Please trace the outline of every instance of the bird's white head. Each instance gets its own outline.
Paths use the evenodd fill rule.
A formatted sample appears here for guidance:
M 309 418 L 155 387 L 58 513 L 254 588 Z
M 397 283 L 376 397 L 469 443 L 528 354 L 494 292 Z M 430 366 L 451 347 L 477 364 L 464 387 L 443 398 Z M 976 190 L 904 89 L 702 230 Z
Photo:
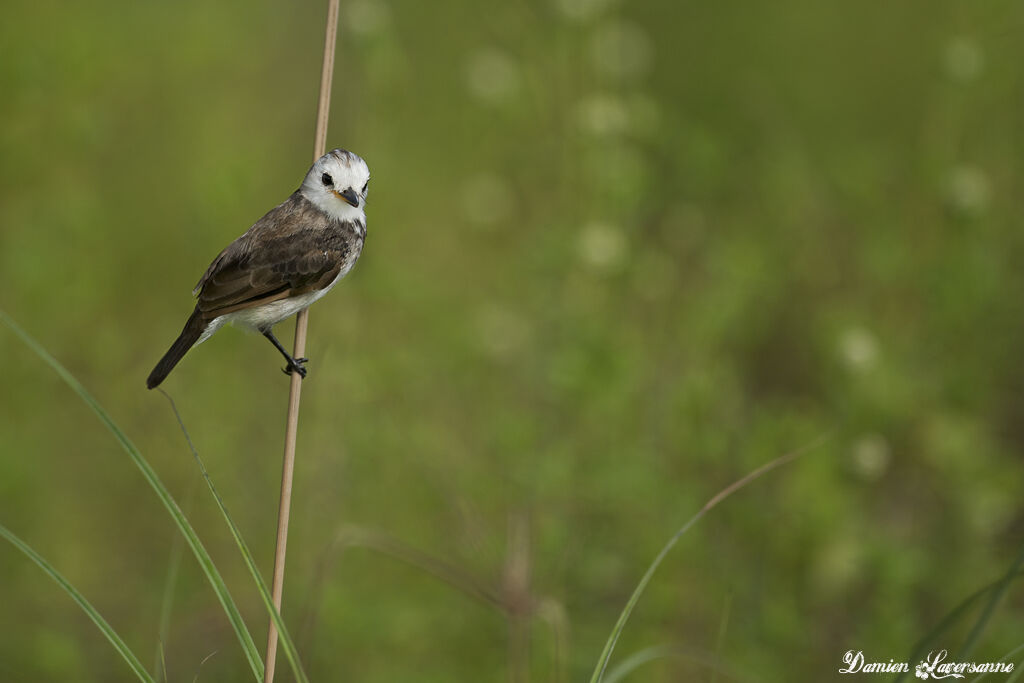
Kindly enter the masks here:
M 338 220 L 365 222 L 364 208 L 366 200 L 370 175 L 368 167 L 364 160 L 354 153 L 341 149 L 335 149 L 320 157 L 313 165 L 307 174 L 300 189 L 303 196 L 328 215 Z

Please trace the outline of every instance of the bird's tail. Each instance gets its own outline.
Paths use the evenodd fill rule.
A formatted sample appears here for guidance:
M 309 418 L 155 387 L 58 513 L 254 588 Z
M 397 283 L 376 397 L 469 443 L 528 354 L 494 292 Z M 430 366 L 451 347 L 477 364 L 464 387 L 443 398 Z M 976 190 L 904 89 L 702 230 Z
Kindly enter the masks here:
M 146 383 L 148 389 L 152 389 L 160 384 L 188 351 L 200 338 L 207 324 L 197 307 L 189 318 L 179 336 L 166 353 L 160 360 L 148 377 Z

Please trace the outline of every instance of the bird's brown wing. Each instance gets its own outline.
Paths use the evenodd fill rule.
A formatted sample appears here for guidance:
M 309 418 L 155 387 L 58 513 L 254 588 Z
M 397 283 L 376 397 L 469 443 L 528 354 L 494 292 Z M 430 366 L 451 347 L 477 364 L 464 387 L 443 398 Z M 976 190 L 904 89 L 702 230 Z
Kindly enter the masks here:
M 272 250 L 233 258 L 229 253 L 224 256 L 202 284 L 197 305 L 207 320 L 235 311 L 307 293 L 328 286 L 340 272 L 343 260 L 340 253 L 315 248 L 311 250 L 299 244 L 283 244 Z
M 311 292 L 329 285 L 341 271 L 348 249 L 347 243 L 323 229 L 318 215 L 305 215 L 304 207 L 292 207 L 289 201 L 276 208 L 218 255 L 196 287 L 198 309 L 207 320 L 232 312 Z

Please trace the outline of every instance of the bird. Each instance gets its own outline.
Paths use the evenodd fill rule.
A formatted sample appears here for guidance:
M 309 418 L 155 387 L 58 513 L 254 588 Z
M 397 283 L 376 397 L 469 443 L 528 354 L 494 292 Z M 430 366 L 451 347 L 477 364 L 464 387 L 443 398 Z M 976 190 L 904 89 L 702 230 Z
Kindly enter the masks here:
M 352 269 L 361 254 L 366 235 L 365 207 L 370 176 L 366 162 L 355 153 L 342 149 L 334 149 L 315 160 L 298 189 L 219 253 L 207 269 L 192 292 L 197 302 L 181 333 L 148 376 L 146 383 L 148 390 L 157 387 L 192 347 L 205 341 L 227 322 L 259 332 L 273 344 L 286 360 L 285 373 L 306 378 L 308 358 L 293 358 L 271 332 L 274 325 L 306 308 L 323 296 Z

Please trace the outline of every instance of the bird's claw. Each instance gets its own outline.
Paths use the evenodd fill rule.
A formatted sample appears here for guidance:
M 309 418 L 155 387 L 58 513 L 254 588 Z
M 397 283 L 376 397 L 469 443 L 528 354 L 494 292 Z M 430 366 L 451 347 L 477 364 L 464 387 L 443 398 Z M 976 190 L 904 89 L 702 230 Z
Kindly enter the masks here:
M 309 360 L 306 358 L 299 358 L 295 359 L 291 359 L 288 366 L 281 369 L 284 373 L 290 376 L 293 372 L 297 372 L 301 378 L 305 378 L 308 372 L 304 365 Z

